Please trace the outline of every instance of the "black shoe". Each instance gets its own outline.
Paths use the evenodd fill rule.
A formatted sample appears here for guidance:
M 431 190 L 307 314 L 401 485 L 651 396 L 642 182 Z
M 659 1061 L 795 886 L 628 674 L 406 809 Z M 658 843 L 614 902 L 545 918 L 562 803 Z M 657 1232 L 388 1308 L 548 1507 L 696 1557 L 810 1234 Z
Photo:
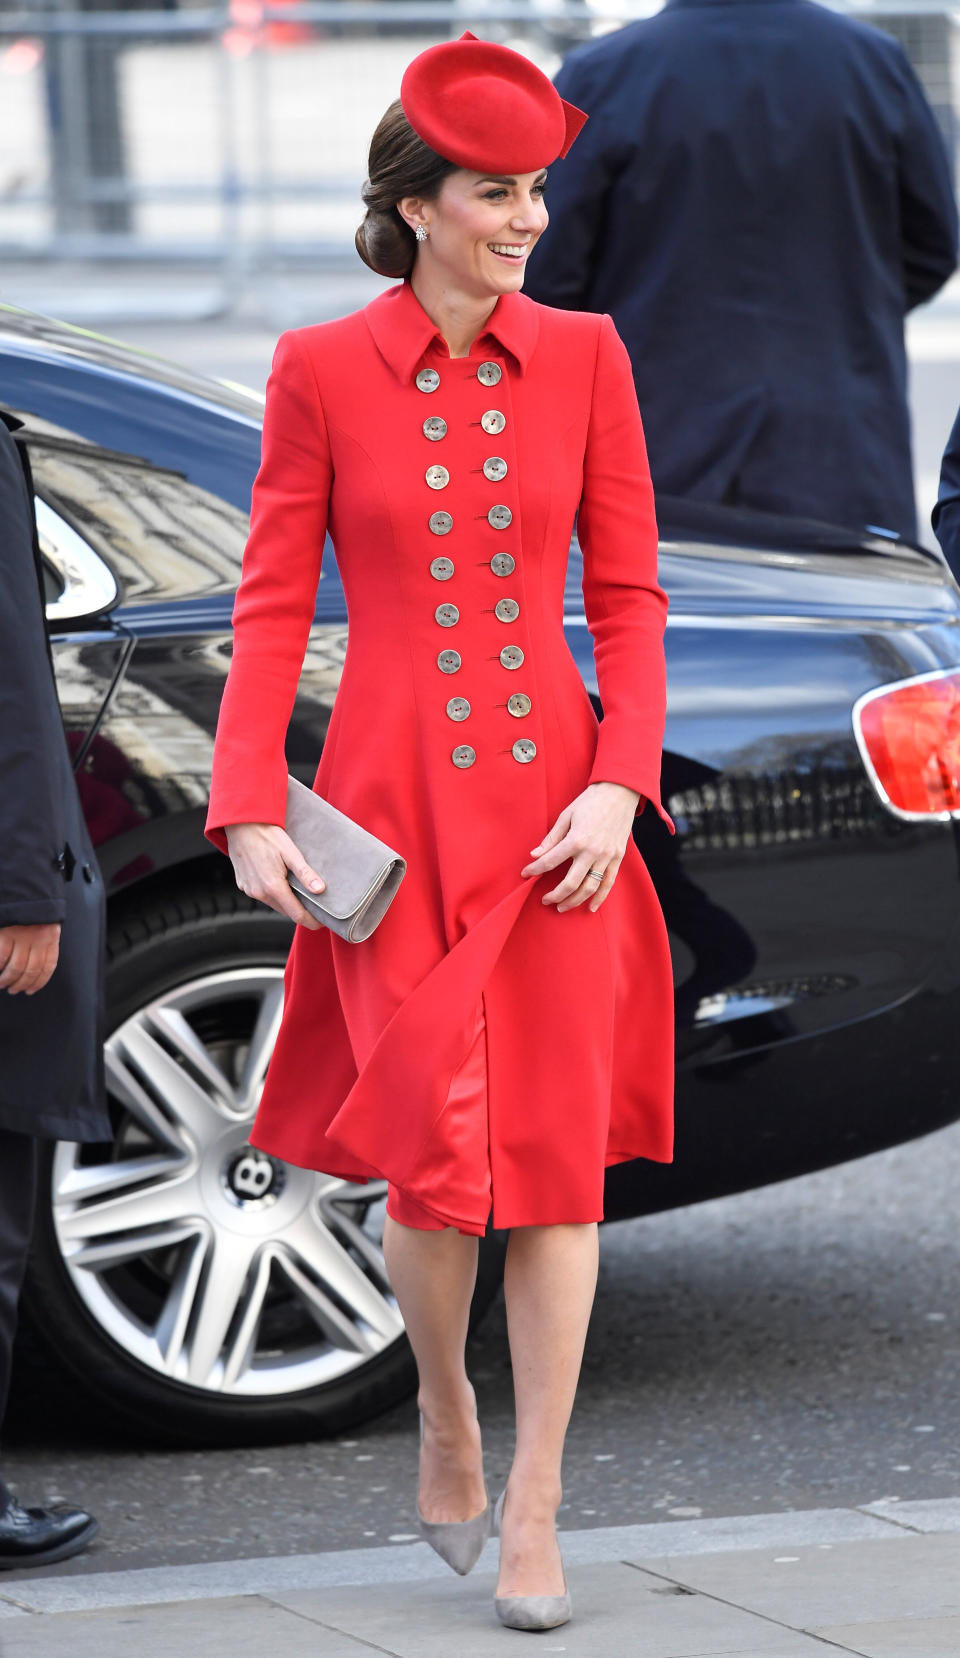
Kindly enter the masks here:
M 36 1508 L 25 1509 L 12 1499 L 0 1513 L 0 1570 L 44 1565 L 66 1559 L 86 1548 L 99 1533 L 99 1522 L 81 1509 L 65 1508 L 48 1509 Z

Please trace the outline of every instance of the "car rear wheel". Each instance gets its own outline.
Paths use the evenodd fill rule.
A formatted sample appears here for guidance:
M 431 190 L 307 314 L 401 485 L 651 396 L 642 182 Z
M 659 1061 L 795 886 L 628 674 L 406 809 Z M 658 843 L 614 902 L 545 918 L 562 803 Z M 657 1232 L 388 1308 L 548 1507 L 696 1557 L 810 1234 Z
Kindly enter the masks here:
M 416 1372 L 380 1250 L 386 1192 L 382 1181 L 363 1185 L 289 1166 L 248 1146 L 248 1136 L 280 1018 L 289 926 L 216 875 L 209 884 L 112 919 L 108 976 L 107 1080 L 116 1140 L 110 1145 L 57 1144 L 48 1149 L 36 1239 L 24 1302 L 34 1331 L 93 1398 L 138 1431 L 179 1443 L 233 1443 L 314 1436 L 354 1425 L 392 1405 L 414 1389 Z M 483 1245 L 473 1317 L 481 1316 L 501 1279 L 502 1243 L 491 1239 Z

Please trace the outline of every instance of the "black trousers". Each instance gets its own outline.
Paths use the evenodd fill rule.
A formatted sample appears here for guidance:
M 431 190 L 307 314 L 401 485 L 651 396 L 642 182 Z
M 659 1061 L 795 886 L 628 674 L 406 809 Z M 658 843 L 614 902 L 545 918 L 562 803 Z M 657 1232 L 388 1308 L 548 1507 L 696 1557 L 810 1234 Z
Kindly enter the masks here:
M 33 1136 L 0 1129 L 0 1428 L 6 1411 L 12 1365 L 12 1351 L 17 1322 L 18 1303 L 31 1239 L 37 1195 L 39 1141 Z M 0 1478 L 0 1510 L 9 1502 L 9 1492 Z

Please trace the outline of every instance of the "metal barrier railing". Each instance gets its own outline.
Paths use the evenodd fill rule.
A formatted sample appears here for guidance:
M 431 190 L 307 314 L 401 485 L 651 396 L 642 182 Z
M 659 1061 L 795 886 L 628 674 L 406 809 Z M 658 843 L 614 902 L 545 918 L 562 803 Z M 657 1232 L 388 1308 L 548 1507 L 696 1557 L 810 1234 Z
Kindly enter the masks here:
M 404 66 L 421 47 L 467 28 L 520 47 L 551 74 L 572 44 L 660 9 L 658 0 L 230 0 L 212 6 L 181 0 L 143 10 L 134 0 L 113 11 L 82 0 L 51 0 L 16 9 L 0 0 L 0 79 L 5 117 L 0 142 L 0 257 L 25 257 L 215 262 L 227 293 L 235 296 L 252 275 L 276 261 L 354 262 L 352 242 L 370 132 L 396 91 Z M 822 0 L 898 34 L 911 56 L 953 151 L 956 147 L 952 62 L 959 12 L 936 5 L 892 0 Z

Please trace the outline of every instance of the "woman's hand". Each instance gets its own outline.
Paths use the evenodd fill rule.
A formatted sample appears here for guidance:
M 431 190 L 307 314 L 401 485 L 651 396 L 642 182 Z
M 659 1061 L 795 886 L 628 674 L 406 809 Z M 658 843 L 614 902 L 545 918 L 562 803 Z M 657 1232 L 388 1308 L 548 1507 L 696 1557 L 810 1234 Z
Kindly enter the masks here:
M 557 867 L 566 860 L 573 860 L 563 881 L 543 897 L 543 902 L 556 904 L 559 913 L 587 902 L 591 911 L 596 911 L 607 897 L 616 878 L 633 825 L 640 794 L 624 785 L 602 781 L 590 785 L 562 812 L 540 845 L 532 849 L 536 859 L 521 871 L 522 876 L 533 878 Z M 600 882 L 590 875 L 590 871 L 603 872 Z
M 322 924 L 303 907 L 288 884 L 288 870 L 311 892 L 321 893 L 325 888 L 325 882 L 303 857 L 294 843 L 282 828 L 274 824 L 247 823 L 227 826 L 225 832 L 238 887 L 243 892 L 308 929 L 317 930 Z

